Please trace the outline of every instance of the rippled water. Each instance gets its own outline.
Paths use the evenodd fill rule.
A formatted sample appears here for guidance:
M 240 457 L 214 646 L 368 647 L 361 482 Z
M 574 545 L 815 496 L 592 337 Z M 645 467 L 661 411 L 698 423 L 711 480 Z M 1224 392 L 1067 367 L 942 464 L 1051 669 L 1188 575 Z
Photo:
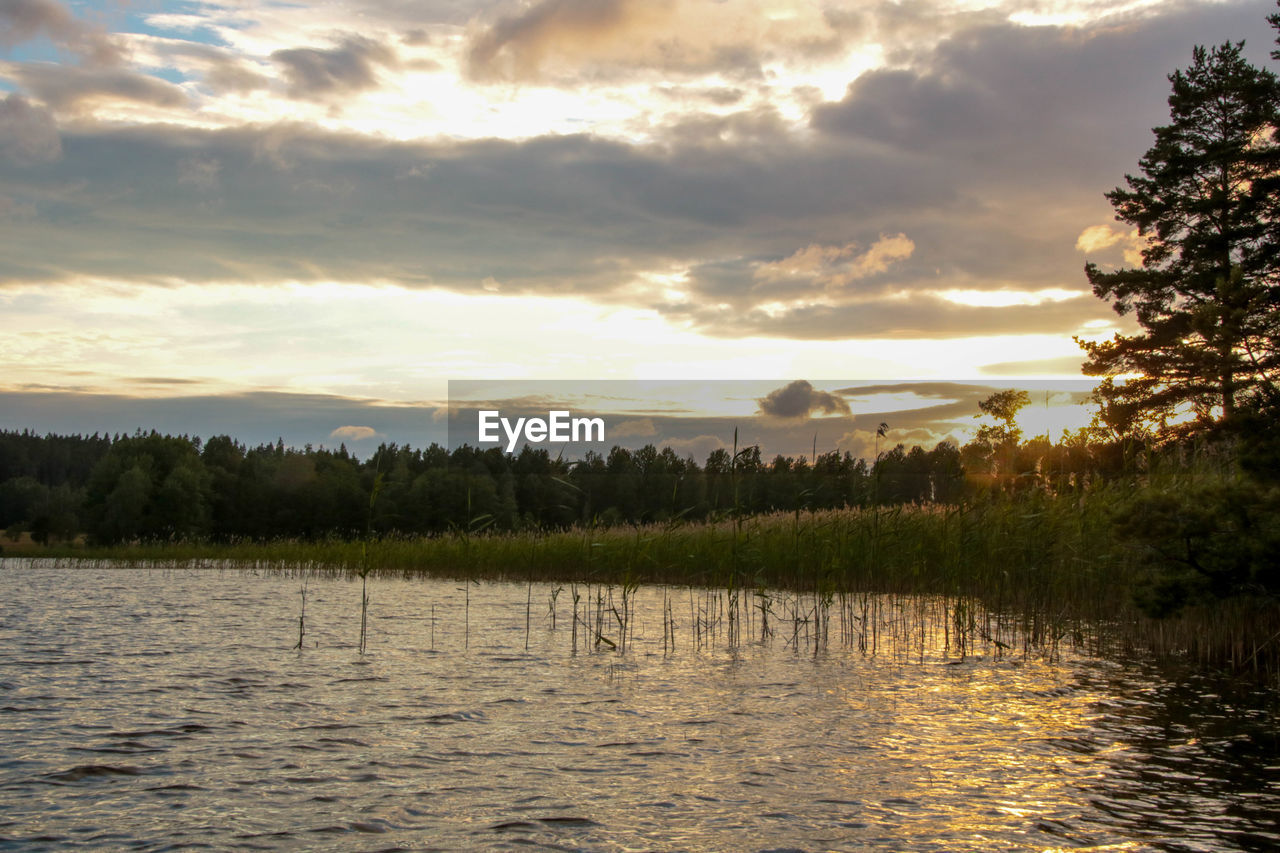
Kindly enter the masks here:
M 357 654 L 360 585 L 340 579 L 309 579 L 305 648 L 296 650 L 300 579 L 248 572 L 53 568 L 9 559 L 0 572 L 0 849 L 298 849 L 815 850 L 1280 849 L 1280 760 L 1272 696 L 1228 696 L 1205 683 L 1174 683 L 1147 668 L 1110 663 L 1065 651 L 1056 657 L 956 656 L 933 643 L 915 647 L 901 610 L 883 608 L 884 638 L 873 654 L 837 642 L 814 654 L 790 627 L 768 642 L 696 649 L 690 591 L 675 590 L 675 651 L 663 650 L 663 590 L 641 590 L 626 654 L 571 640 L 568 590 L 557 599 L 557 628 L 549 627 L 550 589 L 501 584 L 471 585 L 470 604 L 458 582 L 371 579 L 369 652 Z

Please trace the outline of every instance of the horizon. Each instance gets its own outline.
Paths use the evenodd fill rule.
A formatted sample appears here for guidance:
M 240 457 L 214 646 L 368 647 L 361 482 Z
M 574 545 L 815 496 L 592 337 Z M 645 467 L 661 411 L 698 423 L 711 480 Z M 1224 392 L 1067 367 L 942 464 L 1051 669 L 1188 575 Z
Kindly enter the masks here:
M 224 397 L 140 400 L 96 395 L 91 428 L 80 428 L 86 417 L 78 396 L 45 394 L 40 427 L 15 423 L 8 406 L 0 406 L 0 430 L 40 434 L 124 437 L 152 432 L 207 441 L 222 434 L 248 447 L 282 443 L 289 448 L 339 449 L 364 460 L 385 444 L 424 449 L 434 444 L 451 450 L 464 443 L 483 448 L 505 442 L 479 442 L 475 416 L 486 408 L 514 417 L 543 415 L 566 407 L 576 415 L 601 417 L 607 425 L 603 441 L 535 444 L 572 460 L 617 446 L 632 450 L 645 446 L 667 447 L 701 462 L 715 449 L 729 449 L 738 435 L 740 447 L 757 446 L 763 455 L 798 457 L 834 451 L 870 459 L 873 447 L 920 446 L 929 449 L 944 441 L 960 446 L 971 440 L 980 424 L 979 401 L 1011 386 L 1030 392 L 1033 401 L 1016 418 L 1025 436 L 1057 438 L 1089 425 L 1091 381 L 961 382 L 792 381 L 756 380 L 715 381 L 484 380 L 449 383 L 448 399 L 429 405 L 353 406 L 339 397 L 288 395 L 246 395 L 229 411 Z M 316 432 L 317 424 L 344 421 L 328 432 Z M 877 439 L 878 425 L 888 422 L 885 434 Z M 0 404 L 12 397 L 0 392 Z

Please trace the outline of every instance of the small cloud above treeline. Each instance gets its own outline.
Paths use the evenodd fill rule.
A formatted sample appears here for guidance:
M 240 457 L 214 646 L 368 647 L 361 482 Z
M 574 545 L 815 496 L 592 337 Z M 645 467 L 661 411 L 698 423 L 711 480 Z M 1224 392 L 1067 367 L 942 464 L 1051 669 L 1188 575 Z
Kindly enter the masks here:
M 360 441 L 380 437 L 380 435 L 373 427 L 365 426 L 345 425 L 334 429 L 330 434 L 330 438 L 336 440 L 343 440 Z
M 771 417 L 789 419 L 805 419 L 816 413 L 850 415 L 851 411 L 847 402 L 837 395 L 815 389 L 807 380 L 796 380 L 781 388 L 776 389 L 758 400 L 761 414 Z

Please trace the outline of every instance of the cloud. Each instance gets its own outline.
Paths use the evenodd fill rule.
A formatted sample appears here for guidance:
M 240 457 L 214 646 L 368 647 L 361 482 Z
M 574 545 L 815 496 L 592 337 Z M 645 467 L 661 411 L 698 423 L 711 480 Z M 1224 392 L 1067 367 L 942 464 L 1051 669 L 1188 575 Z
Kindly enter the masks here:
M 15 220 L 19 218 L 26 218 L 34 216 L 35 212 L 34 206 L 27 202 L 20 201 L 0 193 L 0 221 Z
M 85 219 L 71 245 L 52 220 L 30 222 L 25 243 L 15 240 L 0 256 L 0 273 L 45 269 L 45 278 L 100 274 L 135 280 L 240 281 L 319 280 L 382 281 L 476 292 L 488 276 L 502 283 L 503 293 L 606 293 L 626 287 L 640 271 L 685 258 L 784 238 L 794 248 L 807 225 L 800 216 L 790 228 L 778 229 L 771 206 L 822 211 L 829 202 L 809 194 L 820 176 L 795 175 L 790 163 L 762 164 L 746 153 L 707 158 L 697 149 L 677 153 L 583 136 L 538 138 L 526 141 L 398 142 L 280 125 L 219 131 L 158 127 L 81 130 L 74 134 L 74 154 L 61 160 L 55 173 L 38 176 L 0 165 L 0 177 L 38 202 L 69 206 Z M 217 178 L 223 205 L 196 211 L 174 179 L 192 159 L 221 163 Z M 75 195 L 61 195 L 57 187 L 78 183 Z M 416 169 L 422 178 L 407 182 L 402 176 Z M 111 200 L 110 216 L 101 215 L 106 198 Z
M 1077 239 L 1076 248 L 1081 251 L 1092 252 L 1112 246 L 1124 239 L 1124 232 L 1113 229 L 1110 225 L 1094 225 L 1084 230 Z
M 836 449 L 870 461 L 875 460 L 877 449 L 882 454 L 893 449 L 896 445 L 901 444 L 908 448 L 918 446 L 925 450 L 931 450 L 939 443 L 944 441 L 959 444 L 966 435 L 944 425 L 934 428 L 919 426 L 908 428 L 890 428 L 883 437 L 878 436 L 876 429 L 855 429 L 840 436 L 836 442 Z
M 1129 170 L 1168 111 L 1166 71 L 1186 62 L 1194 42 L 1265 25 L 1254 7 L 1172 4 L 1148 15 L 1082 27 L 1029 27 L 967 19 L 936 45 L 926 31 L 899 68 L 864 73 L 837 99 L 814 107 L 810 126 L 797 133 L 793 117 L 753 106 L 664 128 L 656 118 L 648 142 L 623 141 L 585 133 L 511 140 L 407 140 L 322 130 L 285 122 L 212 131 L 159 123 L 124 126 L 85 122 L 61 127 L 63 158 L 31 170 L 0 156 L 6 209 L 24 213 L 6 224 L 0 282 L 41 282 L 93 277 L 134 282 L 363 282 L 481 294 L 487 280 L 501 283 L 501 296 L 572 295 L 607 305 L 650 310 L 693 331 L 724 338 L 752 335 L 805 339 L 948 337 L 1069 332 L 1112 313 L 1104 303 L 1086 298 L 1029 306 L 959 306 L 936 295 L 944 290 L 1077 291 L 1084 283 L 1076 240 L 1109 212 L 1103 192 Z M 380 40 L 345 42 L 295 61 L 297 93 L 317 96 L 377 78 Z M 552 37 L 591 17 L 583 6 L 536 4 L 500 44 L 560 44 Z M 102 95 L 103 85 L 73 69 L 59 72 L 63 93 L 29 64 L 18 68 L 59 104 Z M 829 17 L 823 25 L 856 40 L 887 25 L 881 8 L 871 23 Z M 176 104 L 184 90 L 152 77 L 155 87 L 131 96 Z M 651 14 L 690 15 L 683 3 L 658 4 Z M 926 30 L 928 6 L 903 5 Z M 636 7 L 605 4 L 627 21 Z
M 211 191 L 217 188 L 218 182 L 218 175 L 221 169 L 221 164 L 217 159 L 194 156 L 187 158 L 178 162 L 178 183 L 192 186 L 204 191 Z
M 928 449 L 927 441 L 935 442 L 949 436 L 961 437 L 970 434 L 975 426 L 975 416 L 979 414 L 979 403 L 999 390 L 1011 387 L 1027 390 L 1035 401 L 1044 400 L 1046 394 L 1051 395 L 1055 405 L 1066 402 L 1079 404 L 1088 400 L 1096 381 L 1081 378 L 1058 380 L 1030 379 L 1011 381 L 987 380 L 985 384 L 945 381 L 861 384 L 839 389 L 835 392 L 845 397 L 857 411 L 858 427 L 849 438 L 863 440 L 874 436 L 878 424 L 883 421 L 890 425 L 889 439 L 894 443 L 911 439 L 911 443 L 920 443 Z M 934 438 L 911 435 L 910 430 L 927 429 Z
M 863 383 L 837 389 L 835 393 L 845 397 L 858 396 L 893 395 L 907 394 L 923 398 L 950 399 L 960 397 L 977 399 L 990 393 L 993 387 L 986 384 L 960 383 L 951 381 L 912 381 L 908 382 L 885 382 Z
M 930 157 L 946 156 L 956 165 L 983 175 L 1024 175 L 1023 170 L 1037 164 L 1045 177 L 1056 181 L 1072 173 L 1094 179 L 1113 170 L 1118 159 L 1128 169 L 1150 142 L 1150 126 L 1167 118 L 1168 71 L 1189 64 L 1193 44 L 1235 38 L 1261 28 L 1260 10 L 1252 3 L 1205 4 L 1179 3 L 1160 9 L 1114 14 L 1083 26 L 1022 26 L 1010 21 L 977 20 L 896 66 L 869 71 L 852 82 L 842 100 L 821 105 L 813 111 L 811 124 L 816 130 L 836 137 L 872 141 Z
M 0 47 L 9 48 L 43 35 L 54 43 L 70 50 L 92 65 L 112 65 L 123 61 L 123 52 L 117 39 L 74 16 L 66 6 L 53 0 L 0 0 Z
M 371 427 L 347 425 L 338 427 L 330 432 L 329 438 L 333 440 L 341 440 L 362 441 L 382 436 L 377 430 Z
M 716 106 L 725 107 L 741 103 L 748 93 L 741 87 L 717 86 L 679 86 L 667 85 L 655 87 L 654 91 L 674 101 L 694 100 L 709 103 Z
M 749 146 L 721 151 L 629 145 L 585 136 L 538 138 L 526 141 L 398 142 L 281 126 L 218 131 L 157 127 L 63 131 L 64 158 L 37 174 L 0 162 L 0 176 L 15 201 L 35 206 L 0 254 L 0 275 L 17 282 L 90 276 L 139 281 L 277 282 L 282 280 L 374 282 L 482 293 L 485 279 L 502 282 L 502 294 L 582 295 L 605 302 L 648 307 L 714 335 L 758 334 L 813 338 L 951 335 L 1067 329 L 1109 311 L 1089 312 L 1090 303 L 978 311 L 923 294 L 939 287 L 936 264 L 947 263 L 946 279 L 957 286 L 1019 281 L 1025 287 L 1060 287 L 1079 276 L 1078 260 L 1066 242 L 1066 263 L 1052 264 L 1051 238 L 1030 240 L 1045 251 L 1025 259 L 1005 245 L 1020 242 L 999 225 L 956 218 L 940 224 L 930 204 L 932 175 L 897 162 L 893 152 L 859 156 L 857 149 L 794 148 L 762 161 Z M 921 234 L 873 238 L 869 251 L 848 250 L 850 222 L 922 217 Z M 649 271 L 687 264 L 684 299 L 634 289 Z M 74 241 L 68 241 L 58 222 L 73 214 L 79 219 Z M 192 205 L 217 179 L 218 205 Z M 784 276 L 805 264 L 816 265 L 817 277 Z M 831 283 L 838 292 L 833 304 L 816 304 Z M 402 176 L 416 169 L 423 177 L 407 182 Z M 1020 215 L 1004 228 L 1026 225 Z
M 631 0 L 544 0 L 520 11 L 500 17 L 489 26 L 473 34 L 468 46 L 467 67 L 471 77 L 482 80 L 525 78 L 536 75 L 547 54 L 553 50 L 563 53 L 587 53 L 590 45 L 613 39 L 616 33 L 649 21 L 661 20 L 671 15 L 671 2 L 642 3 Z
M 163 386 L 194 385 L 201 384 L 201 380 L 177 377 L 138 377 L 128 380 L 128 383 L 143 386 Z
M 763 151 L 790 146 L 795 142 L 781 113 L 772 104 L 746 107 L 728 114 L 702 113 L 688 114 L 662 129 L 663 142 L 668 146 L 694 150 L 741 150 L 748 147 Z
M 474 28 L 468 39 L 466 65 L 470 78 L 485 82 L 532 82 L 571 85 L 577 80 L 625 77 L 640 72 L 659 72 L 664 76 L 717 74 L 738 79 L 764 79 L 768 63 L 838 55 L 844 47 L 839 32 L 817 7 L 800 5 L 779 16 L 762 3 L 751 0 L 726 4 L 708 0 L 541 0 Z
M 609 432 L 610 438 L 640 437 L 655 436 L 657 432 L 653 421 L 650 417 L 623 421 L 614 425 L 610 425 Z
M 348 35 L 335 47 L 326 49 L 316 48 L 293 48 L 274 51 L 270 57 L 281 67 L 287 81 L 290 96 L 299 99 L 322 100 L 337 96 L 349 95 L 377 87 L 380 68 L 395 68 L 398 64 L 396 53 L 392 48 L 373 39 L 357 35 Z
M 913 339 L 1025 334 L 1059 334 L 1075 332 L 1089 322 L 1110 316 L 1107 307 L 1099 301 L 1078 299 L 1038 304 L 989 307 L 962 305 L 931 294 L 909 292 L 872 297 L 839 304 L 802 304 L 794 306 L 766 306 L 742 311 L 729 307 L 682 304 L 662 308 L 665 314 L 692 324 L 707 334 L 730 337 L 755 335 L 814 340 L 837 340 L 853 338 Z
M 729 445 L 722 439 L 716 436 L 703 434 L 687 438 L 667 438 L 659 441 L 659 447 L 669 447 L 678 455 L 682 457 L 691 457 L 700 465 L 704 464 L 708 456 L 715 450 L 729 449 Z
M 1083 230 L 1076 241 L 1076 249 L 1084 253 L 1096 254 L 1115 246 L 1121 246 L 1125 263 L 1131 266 L 1140 266 L 1142 262 L 1141 252 L 1147 245 L 1147 240 L 1143 238 L 1137 229 L 1126 230 L 1103 224 L 1091 226 Z
M 807 380 L 796 380 L 781 388 L 776 389 L 758 400 L 760 412 L 769 417 L 784 419 L 807 419 L 813 414 L 819 412 L 826 414 L 851 414 L 849 406 L 843 399 L 836 395 L 815 389 Z
M 181 108 L 189 104 L 188 95 L 179 87 L 164 80 L 124 68 L 94 68 L 46 63 L 0 64 L 0 76 L 10 76 L 55 112 L 82 113 L 108 102 L 129 102 L 165 108 Z
M 829 293 L 838 291 L 855 281 L 886 271 L 893 262 L 910 257 L 916 246 L 903 233 L 892 236 L 881 236 L 866 252 L 858 253 L 858 243 L 848 243 L 843 246 L 824 246 L 812 244 L 779 261 L 756 265 L 753 276 L 758 281 L 773 284 L 781 283 L 790 286 L 807 284 L 811 290 L 815 285 Z
M 53 117 L 47 110 L 33 105 L 25 98 L 17 94 L 11 94 L 0 100 L 0 154 L 20 165 L 53 161 L 61 156 L 61 140 Z
M 982 365 L 979 369 L 981 373 L 989 375 L 1040 375 L 1058 373 L 1077 375 L 1081 373 L 1081 366 L 1085 360 L 1083 355 L 1012 362 L 1004 362 Z
M 135 39 L 140 39 L 155 55 L 157 62 L 178 68 L 186 73 L 202 77 L 206 85 L 216 93 L 242 94 L 268 88 L 272 80 L 260 71 L 256 65 L 226 47 L 175 39 L 152 37 L 145 38 L 134 35 Z

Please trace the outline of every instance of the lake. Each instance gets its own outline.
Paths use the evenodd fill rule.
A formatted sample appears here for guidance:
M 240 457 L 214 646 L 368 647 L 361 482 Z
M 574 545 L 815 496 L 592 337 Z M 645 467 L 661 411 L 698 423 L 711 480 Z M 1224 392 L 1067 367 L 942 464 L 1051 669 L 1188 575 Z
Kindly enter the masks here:
M 579 619 L 573 619 L 572 589 L 516 584 L 370 578 L 367 653 L 358 654 L 361 584 L 344 578 L 307 575 L 304 647 L 297 649 L 303 577 L 259 570 L 77 568 L 11 558 L 0 562 L 0 849 L 437 850 L 1280 850 L 1280 746 L 1274 693 L 1143 663 L 1097 658 L 1063 641 L 1051 650 L 1024 648 L 1008 620 L 958 648 L 949 603 L 872 597 L 815 623 L 804 598 L 774 593 L 749 599 L 732 634 L 724 595 L 686 588 L 622 590 L 579 587 Z

